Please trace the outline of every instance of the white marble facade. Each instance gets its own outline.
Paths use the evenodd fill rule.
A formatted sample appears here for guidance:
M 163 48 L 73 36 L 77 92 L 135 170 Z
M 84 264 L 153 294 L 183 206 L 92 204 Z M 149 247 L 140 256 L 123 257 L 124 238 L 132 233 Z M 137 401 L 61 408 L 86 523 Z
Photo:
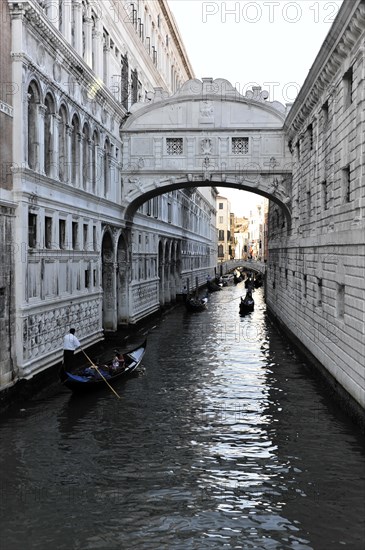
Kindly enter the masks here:
M 60 360 L 62 353 L 62 337 L 73 325 L 84 347 L 101 340 L 104 329 L 115 330 L 118 323 L 134 323 L 173 300 L 181 290 L 184 269 L 192 279 L 201 278 L 213 263 L 211 240 L 215 208 L 215 191 L 187 194 L 177 190 L 168 197 L 156 197 L 133 227 L 127 226 L 123 215 L 127 205 L 126 192 L 122 175 L 125 164 L 120 126 L 134 104 L 149 101 L 147 93 L 157 87 L 171 94 L 194 75 L 166 0 L 155 2 L 140 1 L 135 3 L 82 0 L 8 1 L 8 17 L 2 17 L 1 26 L 11 34 L 12 114 L 12 191 L 8 193 L 15 206 L 13 257 L 14 261 L 15 331 L 12 362 L 1 363 L 1 382 L 31 377 Z M 189 222 L 197 231 L 193 234 L 178 214 L 187 205 Z

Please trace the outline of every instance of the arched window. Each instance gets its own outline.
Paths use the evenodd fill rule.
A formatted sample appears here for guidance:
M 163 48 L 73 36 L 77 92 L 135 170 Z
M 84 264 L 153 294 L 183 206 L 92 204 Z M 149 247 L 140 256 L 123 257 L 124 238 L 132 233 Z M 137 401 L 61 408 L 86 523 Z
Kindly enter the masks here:
M 92 191 L 95 195 L 96 191 L 96 185 L 98 178 L 98 155 L 99 137 L 97 131 L 95 130 L 93 134 L 92 158 L 91 161 L 91 173 Z
M 45 172 L 48 176 L 52 175 L 53 151 L 54 144 L 53 141 L 53 116 L 55 111 L 54 108 L 54 102 L 52 96 L 48 93 L 45 99 L 44 132 L 44 164 Z
M 89 145 L 90 133 L 88 124 L 84 124 L 83 131 L 83 145 L 82 156 L 83 154 L 82 163 L 83 167 L 82 176 L 82 186 L 84 189 L 88 189 L 88 183 L 90 179 L 91 165 L 90 167 L 91 160 L 89 157 Z
M 68 161 L 67 142 L 67 115 L 66 106 L 62 105 L 59 111 L 59 117 L 60 117 L 58 129 L 59 139 L 59 177 L 60 181 L 64 182 L 68 182 L 67 165 Z
M 77 115 L 74 115 L 72 119 L 72 125 L 71 123 L 72 131 L 71 156 L 71 181 L 74 186 L 79 186 L 80 162 L 80 149 L 79 145 L 80 135 L 80 124 Z
M 39 157 L 38 159 L 39 150 L 38 133 L 39 135 L 38 119 L 39 91 L 36 83 L 32 82 L 28 88 L 28 123 L 27 127 L 28 139 L 28 167 L 35 170 L 39 164 Z
M 107 196 L 109 192 L 110 170 L 110 143 L 108 139 L 108 137 L 105 141 L 104 146 L 104 194 L 105 198 Z

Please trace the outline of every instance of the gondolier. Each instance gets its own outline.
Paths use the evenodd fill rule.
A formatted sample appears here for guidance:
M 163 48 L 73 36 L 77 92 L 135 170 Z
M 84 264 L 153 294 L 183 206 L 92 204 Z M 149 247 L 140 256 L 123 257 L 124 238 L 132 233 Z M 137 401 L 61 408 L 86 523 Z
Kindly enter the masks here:
M 63 347 L 64 351 L 63 359 L 64 367 L 72 367 L 73 363 L 73 359 L 74 351 L 78 348 L 82 346 L 79 341 L 75 335 L 75 329 L 71 328 L 68 334 L 65 334 Z

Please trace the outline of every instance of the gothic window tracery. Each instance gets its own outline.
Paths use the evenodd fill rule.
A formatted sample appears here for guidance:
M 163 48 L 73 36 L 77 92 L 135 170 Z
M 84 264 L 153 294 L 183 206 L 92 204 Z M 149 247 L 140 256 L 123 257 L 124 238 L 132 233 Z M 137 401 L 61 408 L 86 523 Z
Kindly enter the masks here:
M 183 138 L 166 138 L 166 150 L 167 154 L 172 156 L 181 155 L 183 154 Z
M 247 154 L 249 151 L 249 138 L 247 137 L 233 137 L 232 140 L 232 154 L 236 155 L 240 155 Z

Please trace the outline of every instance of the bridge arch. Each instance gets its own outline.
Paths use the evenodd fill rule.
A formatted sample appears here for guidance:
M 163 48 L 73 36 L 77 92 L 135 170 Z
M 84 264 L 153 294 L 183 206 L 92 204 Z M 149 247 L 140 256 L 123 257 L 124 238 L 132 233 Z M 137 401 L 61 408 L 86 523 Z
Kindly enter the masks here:
M 218 186 L 222 188 L 231 188 L 251 192 L 269 199 L 280 207 L 287 222 L 288 231 L 291 227 L 291 205 L 275 193 L 275 188 L 276 182 L 273 182 L 267 190 L 265 183 L 257 184 L 254 186 L 248 182 L 243 184 L 239 183 L 234 178 L 224 178 L 220 180 L 217 176 L 213 180 L 197 181 L 191 182 L 184 176 L 178 178 L 169 178 L 165 181 L 161 181 L 159 186 L 144 192 L 140 191 L 140 194 L 133 200 L 129 204 L 125 212 L 125 219 L 127 223 L 132 223 L 135 214 L 140 207 L 147 201 L 159 195 L 180 189 L 194 189 L 198 187 L 207 187 Z M 291 178 L 287 176 L 288 186 L 291 185 Z M 273 191 L 270 193 L 270 188 Z
M 123 193 L 127 203 L 126 222 L 132 222 L 136 210 L 146 201 L 158 195 L 183 188 L 206 187 L 228 187 L 252 192 L 268 198 L 281 208 L 290 229 L 292 190 L 292 158 L 283 128 L 288 109 L 278 102 L 267 102 L 268 93 L 256 87 L 242 95 L 227 80 L 206 78 L 201 81 L 196 79 L 187 82 L 171 97 L 159 87 L 150 96 L 150 103 L 136 103 L 120 127 L 123 144 Z

